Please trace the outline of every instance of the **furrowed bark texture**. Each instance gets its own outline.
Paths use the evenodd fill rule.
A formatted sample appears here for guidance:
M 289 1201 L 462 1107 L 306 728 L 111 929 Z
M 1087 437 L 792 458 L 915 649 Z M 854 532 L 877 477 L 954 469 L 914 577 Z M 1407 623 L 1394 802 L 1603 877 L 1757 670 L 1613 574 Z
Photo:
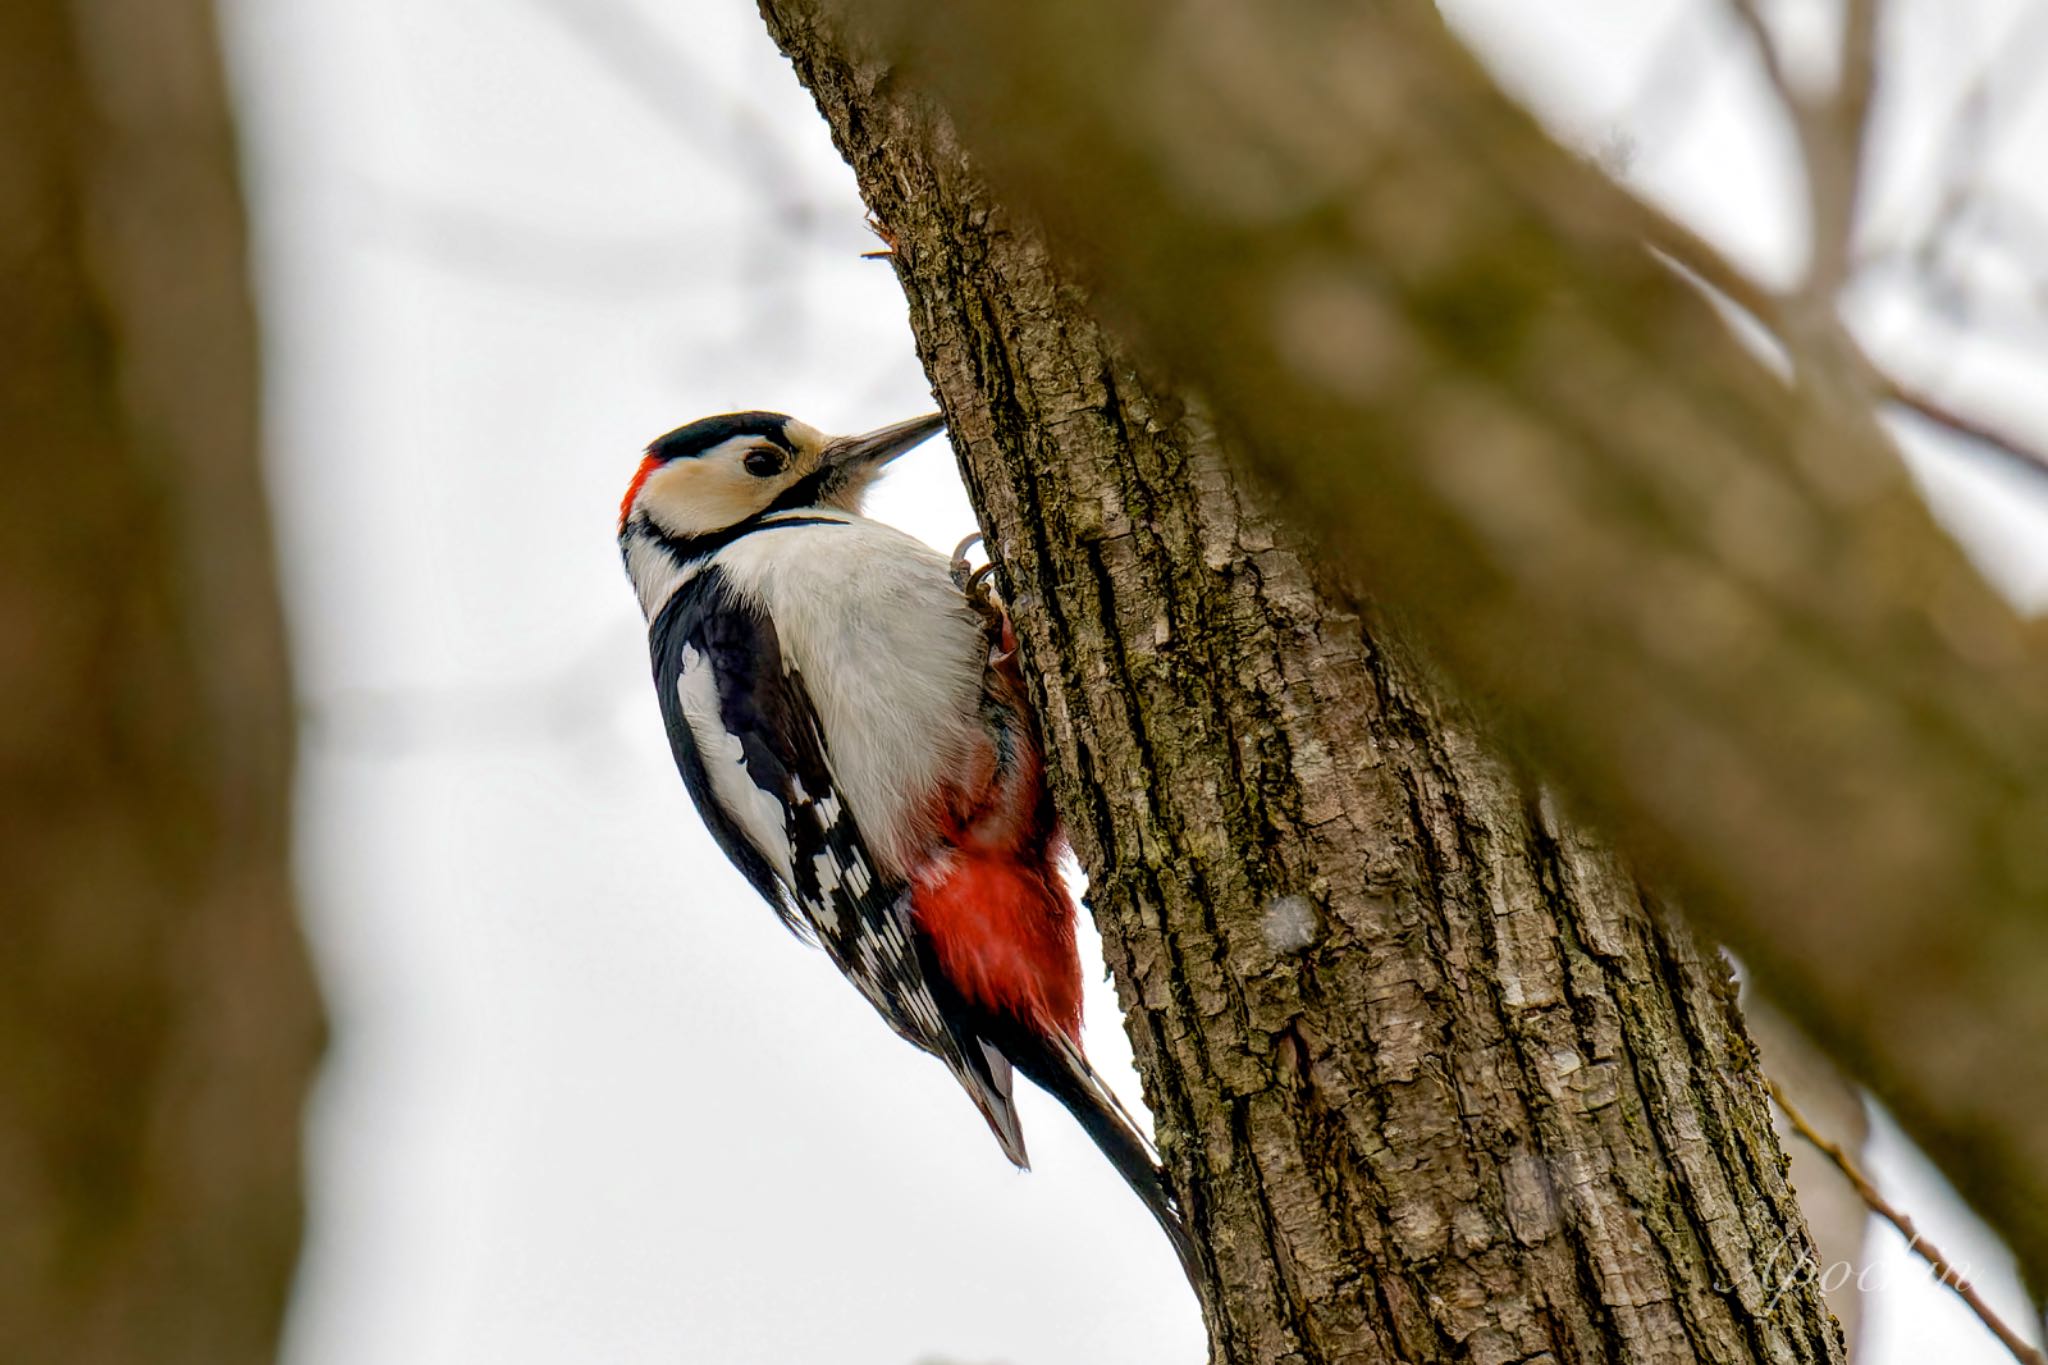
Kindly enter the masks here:
M 1645 876 L 1738 952 L 1761 986 L 1887 1106 L 2048 1290 L 2048 623 L 2020 622 L 1936 524 L 1876 421 L 1866 383 L 1835 322 L 1795 307 L 1783 324 L 1798 373 L 1789 385 L 1740 345 L 1707 302 L 1643 249 L 1656 217 L 1550 138 L 1496 89 L 1423 0 L 950 0 L 832 0 L 824 9 L 869 23 L 902 84 L 938 99 L 1003 201 L 1032 214 L 1133 349 L 1201 393 L 1218 427 L 1328 556 L 1382 599 L 1508 740 L 1611 836 Z
M 272 1359 L 298 1241 L 301 1103 L 318 1050 L 319 1013 L 293 915 L 287 858 L 292 706 L 259 465 L 257 363 L 233 136 L 208 0 L 25 0 L 0 7 L 0 412 L 8 477 L 0 508 L 0 1036 L 0 1361 L 104 1365 L 249 1365 Z
M 1814 1287 L 1789 1275 L 1808 1247 L 1722 960 L 1649 905 L 1617 864 L 1478 743 L 1439 692 L 1265 511 L 1184 405 L 1138 378 L 1035 236 L 994 203 L 941 121 L 804 0 L 764 0 L 763 11 L 892 235 L 921 353 L 947 414 L 1037 685 L 1059 796 L 1083 865 L 1170 1172 L 1208 1256 L 1211 1352 L 1216 1362 L 1839 1360 L 1839 1344 Z

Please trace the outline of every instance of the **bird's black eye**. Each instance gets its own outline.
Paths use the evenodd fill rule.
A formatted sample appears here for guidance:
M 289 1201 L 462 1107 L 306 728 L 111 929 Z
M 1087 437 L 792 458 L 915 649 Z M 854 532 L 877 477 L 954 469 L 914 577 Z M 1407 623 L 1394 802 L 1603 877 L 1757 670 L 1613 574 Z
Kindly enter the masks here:
M 769 447 L 756 447 L 745 455 L 743 462 L 745 469 L 754 476 L 765 478 L 779 473 L 786 467 L 787 457 L 782 451 Z

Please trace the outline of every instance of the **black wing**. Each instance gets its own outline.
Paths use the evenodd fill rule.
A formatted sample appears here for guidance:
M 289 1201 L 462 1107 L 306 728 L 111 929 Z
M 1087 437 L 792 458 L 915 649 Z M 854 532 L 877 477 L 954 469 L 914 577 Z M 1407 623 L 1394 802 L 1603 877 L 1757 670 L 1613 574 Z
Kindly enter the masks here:
M 716 841 L 794 932 L 815 939 L 898 1034 L 944 1060 L 975 1101 L 1013 1161 L 1025 1165 L 1024 1147 L 1011 1097 L 1011 1065 L 935 999 L 918 950 L 907 886 L 879 871 L 833 778 L 825 736 L 803 679 L 783 653 L 772 620 L 731 591 L 716 567 L 708 567 L 680 589 L 649 631 L 655 679 L 668 734 L 684 781 Z

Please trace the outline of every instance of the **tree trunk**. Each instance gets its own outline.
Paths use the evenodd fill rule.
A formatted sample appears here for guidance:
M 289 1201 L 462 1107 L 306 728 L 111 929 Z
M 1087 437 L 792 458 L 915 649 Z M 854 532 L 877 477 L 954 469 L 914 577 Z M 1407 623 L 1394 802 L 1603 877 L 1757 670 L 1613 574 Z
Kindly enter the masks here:
M 1623 868 L 1486 747 L 1442 688 L 1241 478 L 1188 400 L 1136 373 L 1037 234 L 993 200 L 933 105 L 895 80 L 813 0 L 763 0 L 764 17 L 823 111 L 894 247 L 921 353 L 944 409 L 1033 675 L 1062 809 L 1081 859 L 1171 1177 L 1205 1251 L 1211 1353 L 1216 1362 L 1839 1361 L 1840 1344 L 1814 1285 L 1790 1274 L 1810 1254 L 1724 962 L 1645 899 Z
M 0 1361 L 216 1365 L 272 1359 L 299 1233 L 301 1100 L 318 1049 L 318 1010 L 292 913 L 287 854 L 292 709 L 259 465 L 256 353 L 230 120 L 207 0 L 39 0 L 0 7 L 0 416 L 9 475 L 0 515 L 0 966 Z

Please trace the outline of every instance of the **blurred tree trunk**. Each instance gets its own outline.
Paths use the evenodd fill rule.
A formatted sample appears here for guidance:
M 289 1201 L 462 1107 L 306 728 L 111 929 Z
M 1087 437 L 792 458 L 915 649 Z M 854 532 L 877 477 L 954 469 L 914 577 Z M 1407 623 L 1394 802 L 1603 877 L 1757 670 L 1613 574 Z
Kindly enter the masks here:
M 23 0 L 0 11 L 0 399 L 8 479 L 0 510 L 0 944 L 0 1361 L 218 1365 L 271 1359 L 298 1240 L 301 1102 L 319 1045 L 319 1014 L 294 919 L 287 865 L 292 709 L 259 462 L 257 361 L 231 125 L 210 5 L 204 0 Z
M 1241 478 L 1189 401 L 1135 371 L 1037 234 L 994 201 L 935 107 L 888 74 L 813 0 L 762 0 L 763 15 L 822 109 L 894 247 L 924 362 L 944 406 L 1039 692 L 1060 802 L 1083 864 L 1170 1174 L 1206 1252 L 1212 1358 L 1219 1362 L 1838 1361 L 1841 1348 L 1817 1289 L 1794 1273 L 1810 1254 L 1724 962 L 1646 898 L 1623 868 L 1483 744 L 1444 688 Z

